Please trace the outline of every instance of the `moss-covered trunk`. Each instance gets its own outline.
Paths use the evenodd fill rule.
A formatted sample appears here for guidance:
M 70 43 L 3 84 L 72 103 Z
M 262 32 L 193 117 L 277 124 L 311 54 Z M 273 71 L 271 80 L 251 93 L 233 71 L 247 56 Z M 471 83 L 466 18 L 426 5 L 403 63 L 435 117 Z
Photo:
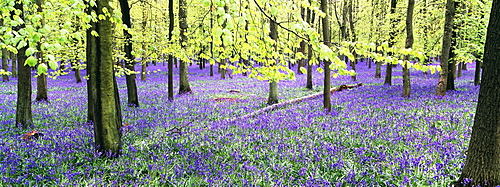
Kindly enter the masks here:
M 441 55 L 441 71 L 440 71 L 438 83 L 437 88 L 436 95 L 440 96 L 444 96 L 446 93 L 448 80 L 449 66 L 449 58 L 452 39 L 453 25 L 455 10 L 454 0 L 447 0 L 445 17 L 445 21 L 443 37 L 443 41 Z
M 27 58 L 25 53 L 28 47 L 29 46 L 25 46 L 17 50 L 18 51 L 17 55 L 18 63 L 17 62 L 18 67 L 19 75 L 17 87 L 17 92 L 16 115 L 16 126 L 19 128 L 29 128 L 32 124 L 32 115 L 31 104 L 32 98 L 31 71 L 31 67 L 24 63 Z M 20 15 L 20 19 L 24 19 L 24 15 L 23 6 L 22 2 L 16 1 L 14 8 L 21 11 Z M 23 23 L 14 27 L 13 30 L 17 32 L 26 27 Z
M 104 20 L 99 20 L 96 25 L 96 30 L 100 36 L 96 41 L 96 57 L 95 64 L 91 64 L 93 70 L 90 79 L 94 78 L 96 79 L 95 83 L 96 91 L 94 101 L 95 106 L 94 111 L 95 118 L 94 121 L 94 134 L 96 149 L 107 157 L 115 157 L 121 154 L 121 139 L 120 128 L 121 124 L 117 124 L 121 121 L 120 116 L 120 112 L 117 101 L 117 88 L 114 75 L 112 51 L 112 39 L 113 35 L 111 22 L 109 18 Z M 105 8 L 112 11 L 112 7 L 109 4 L 109 0 L 97 0 L 97 14 L 103 14 L 102 10 Z
M 179 17 L 180 37 L 180 41 L 179 41 L 182 47 L 182 48 L 186 49 L 186 44 L 188 41 L 186 34 L 188 28 L 187 19 L 187 5 L 185 0 L 179 0 Z M 179 69 L 179 94 L 182 94 L 191 93 L 192 91 L 190 87 L 188 76 L 188 64 L 189 63 L 182 59 L 180 60 Z

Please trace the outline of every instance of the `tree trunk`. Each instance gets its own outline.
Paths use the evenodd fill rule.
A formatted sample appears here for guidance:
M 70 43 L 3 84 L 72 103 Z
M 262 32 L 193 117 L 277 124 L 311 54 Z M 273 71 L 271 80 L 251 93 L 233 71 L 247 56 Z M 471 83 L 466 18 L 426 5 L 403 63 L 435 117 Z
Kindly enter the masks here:
M 10 54 L 11 56 L 11 60 L 12 74 L 12 78 L 16 78 L 18 77 L 17 62 L 18 58 L 17 60 L 17 55 L 11 52 Z
M 147 77 L 146 75 L 147 73 L 147 62 L 145 58 L 143 57 L 144 58 L 141 66 L 141 81 L 146 81 Z
M 72 66 L 75 68 L 72 68 L 75 73 L 75 77 L 76 83 L 81 83 L 82 81 L 81 76 L 81 72 L 78 66 L 77 62 L 74 63 L 76 64 L 74 64 L 75 66 Z M 74 60 L 75 61 L 76 61 L 76 59 Z
M 409 49 L 412 48 L 413 42 L 414 42 L 413 35 L 413 13 L 415 2 L 415 0 L 408 0 L 407 14 L 406 21 L 406 28 L 407 36 L 405 46 L 405 48 Z M 403 65 L 403 91 L 402 96 L 408 98 L 410 97 L 411 88 L 410 77 L 410 71 L 408 67 L 408 65 L 410 62 L 408 56 L 406 56 L 406 59 L 404 64 Z
M 174 65 L 173 58 L 173 57 L 170 53 L 168 56 L 168 97 L 169 101 L 173 101 L 174 99 L 174 94 L 173 81 L 174 83 L 173 76 L 173 63 Z M 169 0 L 168 4 L 169 10 L 169 35 L 168 33 L 169 40 L 172 40 L 174 27 L 174 16 L 173 1 L 175 0 Z
M 267 104 L 270 105 L 275 104 L 279 102 L 278 98 L 277 81 L 273 80 L 270 80 L 269 83 L 269 93 L 268 100 Z M 269 34 L 271 39 L 272 39 L 277 42 L 278 39 L 277 24 L 274 20 L 270 19 L 270 32 Z M 274 47 L 276 51 L 276 43 L 274 46 Z M 273 64 L 270 66 L 274 66 L 277 64 Z
M 448 62 L 448 75 L 446 87 L 446 90 L 455 90 L 456 66 L 455 56 L 455 50 L 457 42 L 457 34 L 456 30 L 457 26 L 455 26 L 454 22 L 452 22 L 452 26 L 451 43 L 449 51 Z M 455 17 L 456 13 L 456 9 L 458 6 L 458 2 L 454 1 L 453 6 L 453 15 L 451 16 Z
M 116 85 L 114 75 L 112 51 L 112 41 L 113 35 L 112 24 L 108 17 L 107 19 L 99 20 L 96 25 L 96 29 L 99 35 L 96 45 L 96 64 L 91 64 L 94 73 L 89 77 L 97 79 L 96 84 L 95 110 L 94 133 L 96 148 L 103 156 L 110 157 L 116 157 L 120 155 L 121 151 L 121 139 L 120 128 L 121 124 L 118 124 L 120 115 L 120 110 L 117 109 L 117 104 Z M 112 8 L 109 4 L 109 0 L 97 0 L 97 14 L 99 15 L 104 14 L 103 7 L 112 12 Z
M 8 72 L 7 55 L 7 50 L 4 48 L 1 49 L 2 54 L 1 59 L 2 57 L 2 69 L 6 72 Z M 9 81 L 9 76 L 7 75 L 3 75 L 2 77 L 2 81 L 5 82 Z M 4 24 L 4 23 L 3 19 L 0 19 L 0 26 L 3 26 Z
M 2 69 L 6 72 L 8 72 L 7 55 L 7 50 L 4 48 L 3 47 L 1 51 L 2 53 Z M 7 75 L 3 75 L 2 77 L 2 81 L 5 82 L 9 81 L 9 76 Z
M 269 81 L 269 95 L 267 103 L 268 105 L 272 105 L 277 103 L 279 102 L 278 98 L 277 83 L 278 82 L 273 81 Z
M 454 184 L 457 186 L 462 186 L 461 183 L 468 179 L 473 180 L 469 184 L 463 186 L 495 186 L 500 185 L 500 137 L 497 132 L 500 132 L 500 93 L 500 80 L 498 76 L 500 73 L 500 40 L 500 11 L 500 0 L 493 0 L 492 6 L 484 50 L 484 71 L 482 77 L 482 81 L 479 93 L 479 98 L 470 141 L 465 164 L 462 171 L 459 181 Z
M 302 67 L 305 67 L 305 59 L 299 59 L 298 62 L 297 70 L 297 74 L 301 75 L 304 73 L 301 70 Z M 306 43 L 304 40 L 300 42 L 299 52 L 305 54 L 305 51 Z M 301 16 L 302 20 L 307 21 L 305 22 L 309 21 L 306 16 L 306 8 L 301 7 Z
M 312 75 L 313 71 L 312 70 L 313 64 L 310 63 L 311 60 L 313 56 L 312 55 L 312 45 L 308 45 L 308 49 L 307 62 L 307 71 L 306 84 L 306 88 L 310 90 L 314 89 L 313 88 Z
M 187 39 L 186 33 L 188 28 L 187 19 L 187 5 L 185 0 L 179 0 L 179 17 L 180 37 L 180 41 L 182 48 L 186 49 L 188 47 L 185 45 L 188 41 L 188 37 Z M 191 93 L 192 91 L 189 84 L 188 73 L 188 66 L 187 62 L 181 59 L 180 61 L 179 68 L 179 94 L 182 94 Z
M 31 102 L 32 98 L 31 71 L 31 67 L 25 63 L 27 58 L 25 53 L 28 47 L 27 45 L 18 50 L 17 56 L 18 62 L 19 77 L 17 87 L 17 92 L 16 115 L 16 125 L 18 128 L 22 128 L 26 129 L 32 125 L 32 117 Z M 21 1 L 16 1 L 14 8 L 21 11 L 20 15 L 20 19 L 24 19 L 24 14 L 23 5 Z M 25 27 L 24 23 L 19 25 L 18 25 L 13 28 L 14 31 L 18 32 Z
M 375 61 L 377 62 L 375 62 L 376 64 L 375 78 L 381 78 L 381 66 L 382 62 Z
M 462 77 L 462 71 L 465 64 L 464 62 L 460 62 L 459 64 L 458 62 L 457 76 L 458 78 Z
M 480 59 L 476 59 L 476 64 L 474 78 L 474 84 L 475 86 L 480 85 L 481 75 L 481 71 L 482 61 Z
M 141 73 L 141 81 L 145 81 L 146 80 L 147 66 L 146 50 L 147 50 L 146 44 L 144 41 L 142 46 L 144 53 L 142 56 Z M 146 33 L 147 31 L 147 22 L 148 18 L 147 17 L 147 13 L 145 7 L 146 7 L 146 3 L 144 3 L 143 6 L 144 8 L 142 13 L 143 13 L 142 17 L 143 15 L 142 25 L 143 33 Z
M 36 101 L 48 101 L 48 97 L 47 80 L 47 74 L 45 73 L 41 73 L 43 74 L 38 75 L 37 80 L 37 90 Z M 40 64 L 45 63 L 43 59 Z
M 135 58 L 132 54 L 133 48 L 132 40 L 132 36 L 127 29 L 123 30 L 125 38 L 124 48 L 125 56 L 125 68 L 132 72 L 135 71 Z M 136 79 L 136 74 L 126 74 L 126 80 L 128 101 L 128 105 L 131 106 L 139 107 L 138 95 L 137 91 L 137 87 L 135 79 Z M 119 0 L 120 4 L 122 16 L 122 21 L 130 30 L 132 27 L 131 21 L 130 10 L 128 0 Z
M 396 27 L 395 29 L 396 25 L 399 21 L 394 15 L 392 18 L 391 16 L 391 30 L 389 34 L 389 38 L 388 45 L 389 43 L 389 48 L 393 47 L 396 42 L 395 43 L 395 39 L 397 34 Z M 386 72 L 385 77 L 384 84 L 388 85 L 392 85 L 392 72 L 393 66 L 391 62 L 388 62 L 386 68 Z M 390 3 L 390 14 L 393 15 L 395 14 L 395 12 L 397 4 L 397 0 L 391 0 Z
M 210 66 L 210 75 L 211 77 L 214 76 L 214 69 L 213 65 L 215 65 L 211 62 L 214 58 L 213 50 L 214 46 L 214 42 L 213 44 L 214 39 L 213 35 L 211 35 L 210 46 L 210 50 L 211 60 L 209 60 Z M 211 7 L 210 12 L 210 30 L 214 29 L 213 28 L 214 20 L 213 11 Z M 173 15 L 172 16 L 173 18 Z
M 354 26 L 355 22 L 353 18 L 354 17 L 353 12 L 354 12 L 353 5 L 353 1 L 351 0 L 348 4 L 348 11 L 349 23 L 349 27 L 351 34 L 350 33 L 351 41 L 352 43 L 356 42 L 357 38 L 357 37 Z M 358 62 L 357 56 L 356 52 L 352 46 L 350 49 L 350 51 L 354 56 L 356 58 L 351 61 L 351 67 L 354 72 L 356 72 L 356 65 Z M 354 82 L 357 79 L 356 74 L 354 74 L 351 78 Z
M 91 27 L 86 31 L 86 72 L 89 79 L 87 79 L 87 93 L 88 97 L 87 106 L 88 106 L 87 113 L 87 121 L 93 123 L 94 123 L 95 119 L 95 104 L 97 96 L 96 95 L 97 91 L 96 84 L 97 79 L 91 77 L 96 75 L 95 68 L 97 61 L 97 38 L 91 34 L 93 30 L 95 30 L 97 26 L 95 22 L 90 22 Z M 91 7 L 89 3 L 87 3 L 87 7 L 86 12 L 89 16 L 93 11 L 97 11 L 95 7 Z
M 445 23 L 443 37 L 443 45 L 441 55 L 442 55 L 441 59 L 441 63 L 440 65 L 442 69 L 440 72 L 436 95 L 440 96 L 444 96 L 446 93 L 448 80 L 449 67 L 449 58 L 452 39 L 453 23 L 455 11 L 454 4 L 454 0 L 447 0 L 445 18 Z
M 307 46 L 307 62 L 306 60 L 307 68 L 306 87 L 307 89 L 312 90 L 313 88 L 312 76 L 313 70 L 312 72 L 313 64 L 311 64 L 311 60 L 313 56 L 312 49 L 312 45 L 310 44 L 308 45 Z M 306 16 L 307 21 L 311 26 L 314 24 L 315 20 L 315 16 L 314 12 L 309 9 L 307 11 L 307 18 Z M 309 0 L 310 4 L 312 1 L 313 0 Z
M 331 102 L 330 89 L 331 85 L 330 80 L 331 82 L 330 73 L 330 67 L 329 67 L 331 63 L 329 60 L 325 60 L 324 63 L 324 79 L 323 84 L 324 82 L 323 97 L 323 108 L 328 112 L 332 111 L 331 110 Z M 330 38 L 331 33 L 330 33 L 329 12 L 328 7 L 327 0 L 321 0 L 321 7 L 320 5 L 321 11 L 326 14 L 325 15 L 322 19 L 322 27 L 324 44 L 328 46 L 330 46 L 331 36 Z

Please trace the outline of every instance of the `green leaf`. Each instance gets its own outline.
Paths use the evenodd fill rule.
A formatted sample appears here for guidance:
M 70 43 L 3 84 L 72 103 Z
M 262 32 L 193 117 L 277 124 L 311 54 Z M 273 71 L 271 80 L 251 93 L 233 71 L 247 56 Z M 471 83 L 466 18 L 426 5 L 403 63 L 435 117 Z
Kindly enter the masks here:
M 319 67 L 318 66 L 317 70 L 319 73 L 323 73 L 323 68 Z
M 57 70 L 58 66 L 58 63 L 55 61 L 49 61 L 48 63 L 51 69 L 53 70 Z
M 300 67 L 300 71 L 304 74 L 306 74 L 307 69 L 303 67 Z
M 30 48 L 27 49 L 25 53 L 26 56 L 30 56 L 36 52 L 36 50 L 35 49 L 30 47 Z
M 27 42 L 23 40 L 21 40 L 17 46 L 18 50 L 19 49 L 26 46 L 27 44 Z
M 28 57 L 30 58 L 27 58 L 24 65 L 28 65 L 32 67 L 34 67 L 37 63 L 37 58 L 36 58 L 32 56 Z
M 39 64 L 37 70 L 38 70 L 38 74 L 42 74 L 47 73 L 48 68 L 46 64 L 42 63 L 43 64 Z

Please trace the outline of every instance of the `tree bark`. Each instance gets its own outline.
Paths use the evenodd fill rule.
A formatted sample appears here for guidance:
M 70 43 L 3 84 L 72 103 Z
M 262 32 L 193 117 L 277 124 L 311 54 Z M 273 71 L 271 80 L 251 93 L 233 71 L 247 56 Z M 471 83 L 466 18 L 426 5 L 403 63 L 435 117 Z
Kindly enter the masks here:
M 462 71 L 465 64 L 464 62 L 460 62 L 459 64 L 458 62 L 457 76 L 458 78 L 462 77 Z
M 88 106 L 87 113 L 87 121 L 93 123 L 94 123 L 95 119 L 95 104 L 97 96 L 96 95 L 97 91 L 96 84 L 97 79 L 92 76 L 96 76 L 95 69 L 97 62 L 97 38 L 91 34 L 94 29 L 95 31 L 97 26 L 95 22 L 90 22 L 91 27 L 86 31 L 86 72 L 88 77 L 87 82 L 87 93 L 88 97 L 87 106 Z M 93 11 L 97 11 L 96 7 L 92 7 L 88 2 L 86 12 L 89 16 Z
M 269 81 L 269 94 L 267 103 L 268 105 L 272 105 L 277 103 L 279 102 L 278 98 L 277 83 L 278 82 L 273 81 Z
M 188 28 L 187 19 L 187 5 L 185 0 L 179 0 L 179 17 L 180 37 L 180 41 L 182 48 L 186 49 L 186 44 L 188 41 L 186 34 Z M 188 76 L 188 66 L 187 62 L 182 59 L 180 60 L 179 69 L 179 94 L 182 94 L 191 93 L 192 91 L 190 87 Z
M 48 96 L 47 81 L 47 77 L 46 73 L 43 73 L 37 76 L 37 88 L 36 101 L 48 101 Z M 40 63 L 42 64 L 45 63 L 43 59 Z
M 102 156 L 111 157 L 118 157 L 121 153 L 121 139 L 120 128 L 121 124 L 117 124 L 121 121 L 120 116 L 120 111 L 117 106 L 117 89 L 114 74 L 114 66 L 112 54 L 112 39 L 113 37 L 112 24 L 108 17 L 107 19 L 97 21 L 96 28 L 99 35 L 96 45 L 96 64 L 92 64 L 93 73 L 90 78 L 96 78 L 96 92 L 94 112 L 95 116 L 94 127 L 94 135 L 96 148 L 99 152 L 103 153 Z M 111 13 L 112 9 L 109 4 L 109 0 L 97 0 L 97 14 L 99 15 L 104 14 L 102 10 L 106 7 Z
M 350 33 L 351 42 L 356 42 L 357 38 L 357 37 L 354 26 L 355 23 L 354 18 L 353 12 L 354 12 L 353 6 L 353 2 L 354 1 L 350 0 L 348 4 L 348 9 L 349 25 L 349 29 L 351 33 L 351 35 Z M 352 46 L 350 49 L 350 52 L 354 55 L 355 59 L 351 61 L 351 69 L 355 72 L 356 72 L 356 66 L 358 62 L 357 56 L 356 52 Z M 351 80 L 356 81 L 357 78 L 355 74 L 351 76 Z
M 449 58 L 452 39 L 453 23 L 455 11 L 454 4 L 454 0 L 447 0 L 445 18 L 445 23 L 443 37 L 443 45 L 441 55 L 442 55 L 441 60 L 441 65 L 440 63 L 441 68 L 436 94 L 436 95 L 440 96 L 444 96 L 446 93 L 448 80 L 449 66 Z
M 267 105 L 271 105 L 275 104 L 279 102 L 278 98 L 278 94 L 277 83 L 275 80 L 270 80 L 269 83 L 269 93 Z M 278 39 L 277 24 L 274 20 L 270 19 L 270 38 L 277 42 Z M 276 51 L 276 43 L 274 46 L 274 47 Z M 273 66 L 275 66 L 275 64 L 270 65 Z
M 31 67 L 24 63 L 27 58 L 25 54 L 28 47 L 27 45 L 18 50 L 17 57 L 18 61 L 17 66 L 18 64 L 19 76 L 17 86 L 17 92 L 16 115 L 16 127 L 26 129 L 32 125 L 32 115 L 31 102 L 32 98 L 31 71 Z M 20 16 L 19 14 L 20 19 L 24 19 L 24 14 L 23 5 L 21 1 L 16 1 L 14 8 L 21 11 Z M 25 27 L 24 23 L 13 27 L 13 30 L 18 32 Z
M 168 97 L 169 101 L 173 101 L 174 99 L 174 94 L 173 81 L 174 83 L 173 76 L 173 57 L 170 53 L 168 56 Z M 174 27 L 174 16 L 173 1 L 175 0 L 169 0 L 168 4 L 169 10 L 169 33 L 168 35 L 169 41 L 172 40 Z
M 307 46 L 307 62 L 306 60 L 307 67 L 306 84 L 306 88 L 310 90 L 314 89 L 313 88 L 312 75 L 312 70 L 313 64 L 311 64 L 311 60 L 313 56 L 312 49 L 312 45 L 310 44 L 308 45 Z M 308 8 L 306 18 L 308 23 L 312 26 L 314 24 L 315 20 L 315 16 L 314 12 L 309 9 Z M 310 3 L 313 1 L 309 0 Z
M 495 186 L 500 185 L 500 136 L 498 135 L 500 131 L 500 93 L 500 80 L 498 76 L 500 73 L 500 14 L 500 0 L 493 0 L 484 51 L 484 69 L 482 77 L 482 81 L 479 93 L 478 102 L 475 118 L 465 164 L 462 171 L 460 178 L 454 185 L 461 186 L 465 179 L 473 180 L 468 184 L 462 186 Z
M 305 59 L 299 59 L 298 62 L 297 70 L 297 74 L 301 75 L 304 73 L 301 70 L 302 67 L 305 67 Z M 306 43 L 307 42 L 303 40 L 300 42 L 300 46 L 298 51 L 304 54 L 305 54 Z M 308 21 L 306 15 L 306 8 L 302 7 L 301 10 L 301 16 L 302 20 L 306 21 L 306 22 Z
M 142 46 L 144 53 L 142 56 L 141 73 L 141 81 L 145 81 L 147 78 L 146 79 L 147 68 L 147 64 L 148 64 L 146 56 L 146 51 L 147 49 L 146 44 L 144 41 Z M 147 31 L 147 19 L 148 21 L 147 14 L 145 6 L 146 8 L 146 3 L 144 3 L 143 6 L 144 8 L 142 13 L 143 13 L 142 17 L 143 15 L 142 25 L 143 33 L 146 33 Z
M 455 50 L 458 38 L 456 30 L 457 28 L 453 20 L 452 25 L 451 44 L 450 46 L 448 60 L 448 75 L 446 87 L 446 90 L 455 90 L 455 84 L 456 72 Z M 456 11 L 459 2 L 455 1 L 454 0 L 453 7 L 453 18 L 457 14 Z
M 16 78 L 18 77 L 17 62 L 18 58 L 17 60 L 17 55 L 11 52 L 10 54 L 11 56 L 11 60 L 12 74 L 12 78 Z
M 375 61 L 377 62 L 374 63 L 376 63 L 376 67 L 375 76 L 373 77 L 377 78 L 381 78 L 381 66 L 382 62 Z
M 213 2 L 211 5 L 212 7 L 210 9 L 210 30 L 214 29 L 213 28 L 214 23 L 213 6 Z M 214 47 L 214 42 L 213 44 L 214 39 L 213 35 L 211 35 L 210 46 L 210 51 L 211 59 L 214 59 L 213 49 Z M 209 74 L 211 77 L 214 76 L 214 69 L 213 64 L 210 59 L 210 63 L 209 67 L 210 71 Z M 172 17 L 171 19 L 173 19 L 173 14 Z
M 2 57 L 2 69 L 6 72 L 8 72 L 7 55 L 7 50 L 4 48 L 1 49 L 2 54 L 1 59 Z M 9 76 L 7 75 L 3 75 L 2 77 L 2 81 L 5 82 L 9 81 Z M 0 19 L 0 26 L 3 26 L 4 24 L 4 20 L 2 19 Z
M 8 72 L 7 55 L 7 50 L 3 48 L 2 47 L 1 53 L 2 51 L 2 69 L 6 72 Z M 7 75 L 3 75 L 2 77 L 2 81 L 5 82 L 9 81 L 9 76 Z
M 72 66 L 72 69 L 75 73 L 75 77 L 76 83 L 81 83 L 82 81 L 81 76 L 81 72 L 78 66 L 78 64 L 77 59 L 72 60 L 75 62 Z
M 414 42 L 413 33 L 413 13 L 415 2 L 415 0 L 408 0 L 407 14 L 406 21 L 406 29 L 407 35 L 406 39 L 405 48 L 409 49 L 412 48 L 413 42 Z M 402 96 L 408 98 L 410 97 L 411 90 L 410 75 L 410 71 L 408 67 L 409 61 L 410 60 L 407 55 L 406 57 L 406 61 L 403 65 L 403 91 Z
M 313 57 L 312 54 L 312 45 L 308 45 L 307 50 L 308 48 L 307 61 L 307 71 L 306 84 L 306 88 L 310 90 L 312 90 L 313 89 L 312 74 L 313 71 L 312 70 L 313 64 L 310 63 L 310 59 Z
M 389 48 L 393 47 L 394 46 L 396 42 L 395 40 L 397 33 L 396 28 L 395 28 L 397 23 L 399 22 L 399 19 L 398 19 L 393 16 L 392 18 L 391 16 L 391 30 L 389 34 L 389 39 L 388 43 Z M 388 62 L 386 67 L 386 71 L 384 83 L 386 85 L 392 85 L 392 74 L 393 64 L 389 62 Z M 390 14 L 394 16 L 395 12 L 397 5 L 397 0 L 391 0 L 390 3 Z
M 135 71 L 135 58 L 132 54 L 133 48 L 132 40 L 132 36 L 128 30 L 125 29 L 123 30 L 125 38 L 124 46 L 125 58 L 125 67 L 130 71 Z M 137 94 L 136 75 L 134 74 L 126 74 L 126 80 L 128 101 L 128 105 L 131 106 L 139 107 L 138 92 Z M 122 22 L 126 25 L 128 29 L 132 28 L 130 12 L 130 8 L 128 0 L 119 0 L 122 14 Z
M 323 108 L 328 112 L 332 111 L 331 110 L 331 97 L 329 93 L 330 93 L 331 82 L 330 73 L 330 67 L 329 67 L 331 63 L 329 60 L 325 60 L 324 63 L 324 78 L 323 85 L 324 83 L 323 96 Z M 321 6 L 320 4 L 321 11 L 326 14 L 325 15 L 322 19 L 322 27 L 324 44 L 328 46 L 330 46 L 331 40 L 330 26 L 329 19 L 329 12 L 328 7 L 327 0 L 321 0 Z
M 474 85 L 476 86 L 480 85 L 481 75 L 482 60 L 478 59 L 476 59 L 476 64 L 474 78 Z

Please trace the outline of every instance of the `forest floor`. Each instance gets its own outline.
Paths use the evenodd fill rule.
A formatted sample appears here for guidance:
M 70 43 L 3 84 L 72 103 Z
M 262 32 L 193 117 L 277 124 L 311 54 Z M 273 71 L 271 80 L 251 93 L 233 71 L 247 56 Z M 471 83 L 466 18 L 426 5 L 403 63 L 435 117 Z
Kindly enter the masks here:
M 193 93 L 188 95 L 177 95 L 172 103 L 168 101 L 166 67 L 161 64 L 148 66 L 150 72 L 146 81 L 137 80 L 139 92 L 140 108 L 126 106 L 126 89 L 124 77 L 118 78 L 123 114 L 123 155 L 115 159 L 104 159 L 95 154 L 93 146 L 93 127 L 85 123 L 87 114 L 86 83 L 76 84 L 73 73 L 48 80 L 49 102 L 33 103 L 33 117 L 34 127 L 24 130 L 15 129 L 16 79 L 6 82 L 0 82 L 0 186 L 18 185 L 39 186 L 159 186 L 169 185 L 180 186 L 202 185 L 215 186 L 445 186 L 457 179 L 464 162 L 477 102 L 479 87 L 472 84 L 474 68 L 472 63 L 462 77 L 456 79 L 456 90 L 447 92 L 445 97 L 435 97 L 438 75 L 411 71 L 412 94 L 410 98 L 402 98 L 402 78 L 401 67 L 394 67 L 393 86 L 383 85 L 383 79 L 374 79 L 375 65 L 369 68 L 363 63 L 359 63 L 357 81 L 352 81 L 350 77 L 332 78 L 332 86 L 363 83 L 362 87 L 332 93 L 332 111 L 327 113 L 322 110 L 322 97 L 304 101 L 249 118 L 228 123 L 226 119 L 237 117 L 257 110 L 266 106 L 268 83 L 238 75 L 221 81 L 217 73 L 210 78 L 208 68 L 201 70 L 196 66 L 191 66 L 189 78 Z M 309 95 L 322 91 L 322 74 L 314 72 L 314 90 L 304 89 L 306 75 L 297 75 L 296 80 L 281 81 L 278 85 L 280 102 Z M 22 139 L 23 134 L 35 129 L 45 135 L 37 139 L 29 141 Z M 168 130 L 186 125 L 180 133 L 173 133 Z M 35 94 L 36 84 L 33 78 L 33 89 Z

